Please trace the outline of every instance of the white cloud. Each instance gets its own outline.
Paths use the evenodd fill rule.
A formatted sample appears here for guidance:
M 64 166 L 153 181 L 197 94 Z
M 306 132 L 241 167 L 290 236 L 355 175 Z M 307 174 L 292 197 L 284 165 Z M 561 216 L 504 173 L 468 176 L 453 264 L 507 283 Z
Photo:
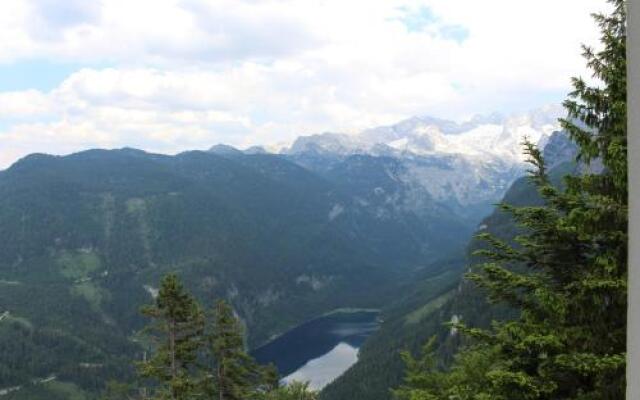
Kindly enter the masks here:
M 0 92 L 0 118 L 11 120 L 18 120 L 31 117 L 41 117 L 46 115 L 51 112 L 50 98 L 40 91 L 31 89 L 32 90 L 5 92 Z
M 3 0 L 0 4 L 0 35 L 4 39 L 0 45 L 0 60 L 9 61 L 27 57 L 54 57 L 58 60 L 72 61 L 156 64 L 225 62 L 240 59 L 269 59 L 290 54 L 317 43 L 305 26 L 305 20 L 290 12 L 285 3 L 266 1 L 254 2 L 227 0 L 208 1 L 200 0 L 110 0 L 100 1 L 66 0 L 62 2 L 54 0 Z
M 549 101 L 558 101 L 569 88 L 569 76 L 585 73 L 579 43 L 596 43 L 598 33 L 589 13 L 603 8 L 604 0 L 485 0 L 319 1 L 294 1 L 106 0 L 99 2 L 69 1 L 59 8 L 59 2 L 4 0 L 0 4 L 0 62 L 40 59 L 110 65 L 106 68 L 86 68 L 73 73 L 50 92 L 24 91 L 0 93 L 0 168 L 31 151 L 63 153 L 90 147 L 134 146 L 162 152 L 172 152 L 224 142 L 240 146 L 289 140 L 297 135 L 324 130 L 354 131 L 418 114 L 427 114 L 458 119 L 479 112 L 506 111 L 538 106 Z M 408 26 L 407 12 L 423 12 L 415 26 Z M 452 27 L 464 30 L 465 36 L 442 32 Z

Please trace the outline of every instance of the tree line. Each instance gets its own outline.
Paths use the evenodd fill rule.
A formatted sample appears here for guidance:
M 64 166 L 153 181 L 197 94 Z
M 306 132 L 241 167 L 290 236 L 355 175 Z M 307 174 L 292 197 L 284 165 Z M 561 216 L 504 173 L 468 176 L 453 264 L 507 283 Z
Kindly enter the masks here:
M 141 333 L 143 344 L 151 352 L 136 364 L 138 379 L 136 384 L 110 382 L 102 399 L 108 400 L 136 399 L 143 400 L 182 400 L 205 399 L 228 400 L 316 400 L 316 393 L 310 390 L 307 383 L 295 382 L 281 387 L 279 373 L 274 365 L 259 365 L 246 351 L 243 325 L 229 304 L 223 300 L 217 301 L 208 313 L 185 288 L 175 274 L 169 274 L 163 277 L 154 303 L 142 307 L 141 312 L 152 321 Z

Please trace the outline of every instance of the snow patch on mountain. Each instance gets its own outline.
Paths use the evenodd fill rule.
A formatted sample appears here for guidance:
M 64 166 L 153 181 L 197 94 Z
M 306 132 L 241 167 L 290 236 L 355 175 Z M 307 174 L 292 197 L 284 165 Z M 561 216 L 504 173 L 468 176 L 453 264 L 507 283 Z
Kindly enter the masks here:
M 560 129 L 557 119 L 564 115 L 560 106 L 550 106 L 524 114 L 502 117 L 496 113 L 487 117 L 477 116 L 467 121 L 460 123 L 429 117 L 413 117 L 393 125 L 369 129 L 355 135 L 328 132 L 309 136 L 300 136 L 284 153 L 291 154 L 310 152 L 318 154 L 331 154 L 338 155 L 361 154 L 407 156 L 405 155 L 423 156 L 441 154 L 453 154 L 470 157 L 499 158 L 515 163 L 523 163 L 522 142 L 527 139 L 535 144 L 544 145 L 552 133 Z
M 407 209 L 418 210 L 427 205 L 430 199 L 462 208 L 498 201 L 512 182 L 524 173 L 526 157 L 523 153 L 523 142 L 527 140 L 542 147 L 548 142 L 553 132 L 560 130 L 558 119 L 565 114 L 561 106 L 549 106 L 528 113 L 504 117 L 498 114 L 486 116 L 476 116 L 462 123 L 425 116 L 408 118 L 396 124 L 369 129 L 354 135 L 327 132 L 315 135 L 299 137 L 284 153 L 301 165 L 321 172 L 331 167 L 331 163 L 337 163 L 357 155 L 363 155 L 392 158 L 399 161 L 403 168 L 386 171 L 391 179 L 404 187 L 402 200 L 391 195 L 386 203 Z M 380 217 L 387 216 L 382 211 Z
M 328 214 L 328 217 L 329 221 L 332 221 L 344 212 L 344 207 L 340 204 L 335 204 Z

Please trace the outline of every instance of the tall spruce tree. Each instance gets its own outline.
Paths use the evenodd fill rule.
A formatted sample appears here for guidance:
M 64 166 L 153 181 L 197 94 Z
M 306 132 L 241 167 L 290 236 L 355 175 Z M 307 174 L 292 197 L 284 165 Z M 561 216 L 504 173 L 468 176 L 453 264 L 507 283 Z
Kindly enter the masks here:
M 222 299 L 215 304 L 213 318 L 207 320 L 199 304 L 184 288 L 174 273 L 163 277 L 155 303 L 142 308 L 142 314 L 154 320 L 145 330 L 153 344 L 153 356 L 137 364 L 140 376 L 153 381 L 151 386 L 142 390 L 140 398 L 167 399 L 175 400 L 203 398 L 226 400 L 276 399 L 283 393 L 290 393 L 279 388 L 279 375 L 274 365 L 261 366 L 245 351 L 243 326 L 229 304 Z M 118 396 L 130 387 L 113 383 L 105 393 L 105 397 Z
M 256 396 L 262 383 L 263 371 L 245 350 L 243 327 L 239 320 L 234 314 L 231 305 L 220 299 L 215 306 L 215 313 L 212 331 L 209 337 L 210 346 L 215 365 L 215 370 L 213 374 L 214 383 L 213 388 L 216 400 L 247 400 Z
M 151 388 L 152 398 L 177 400 L 190 399 L 197 395 L 199 390 L 199 380 L 197 364 L 198 351 L 201 346 L 204 329 L 204 315 L 201 308 L 192 296 L 186 291 L 175 274 L 169 274 L 162 279 L 158 294 L 153 304 L 142 308 L 142 314 L 149 317 L 154 321 L 145 329 L 154 342 L 155 351 L 152 357 L 137 364 L 140 374 L 144 378 L 150 378 L 157 384 Z
M 460 326 L 462 332 L 476 339 L 478 345 L 460 354 L 447 374 L 437 371 L 428 350 L 419 361 L 407 356 L 408 374 L 404 385 L 394 393 L 401 399 L 558 399 L 603 400 L 624 398 L 626 337 L 627 224 L 626 91 L 626 28 L 625 1 L 610 0 L 613 6 L 611 15 L 594 15 L 602 33 L 602 50 L 596 51 L 584 46 L 584 55 L 596 81 L 591 87 L 581 78 L 573 79 L 574 90 L 565 104 L 569 117 L 561 123 L 579 147 L 579 160 L 583 166 L 581 174 L 566 177 L 564 189 L 555 188 L 549 181 L 543 158 L 538 148 L 527 142 L 525 148 L 533 168 L 529 176 L 546 203 L 541 207 L 502 206 L 523 229 L 523 234 L 515 238 L 515 245 L 488 235 L 482 235 L 491 247 L 478 253 L 489 261 L 467 276 L 487 291 L 490 300 L 508 304 L 521 314 L 512 321 L 496 323 L 490 331 Z

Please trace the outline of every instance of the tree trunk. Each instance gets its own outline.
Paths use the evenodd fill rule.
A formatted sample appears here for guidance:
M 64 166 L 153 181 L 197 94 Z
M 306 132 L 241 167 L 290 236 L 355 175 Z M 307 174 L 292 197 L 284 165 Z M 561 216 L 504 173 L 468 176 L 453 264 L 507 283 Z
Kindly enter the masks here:
M 176 323 L 173 319 L 170 324 L 169 335 L 170 345 L 171 366 L 172 388 L 171 386 L 172 399 L 177 400 L 177 394 L 173 385 L 174 382 L 177 375 L 176 356 L 175 341 L 176 343 Z
M 224 372 L 223 367 L 221 361 L 220 363 L 219 361 L 217 370 L 218 390 L 218 400 L 224 400 Z

